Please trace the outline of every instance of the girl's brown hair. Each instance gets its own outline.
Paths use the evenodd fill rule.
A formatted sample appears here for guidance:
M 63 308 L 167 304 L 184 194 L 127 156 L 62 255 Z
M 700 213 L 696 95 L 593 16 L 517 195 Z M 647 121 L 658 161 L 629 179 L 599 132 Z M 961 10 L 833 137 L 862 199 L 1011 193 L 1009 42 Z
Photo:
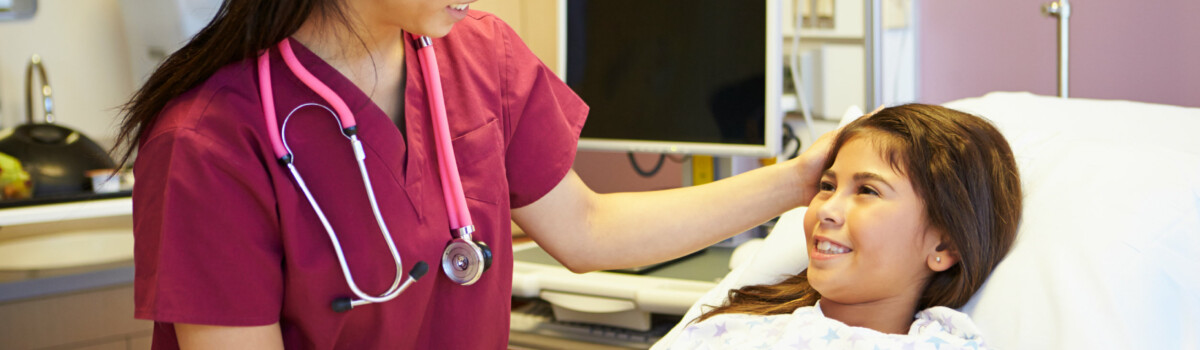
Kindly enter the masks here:
M 935 105 L 909 104 L 884 109 L 873 115 L 861 118 L 849 124 L 837 135 L 823 169 L 831 168 L 841 147 L 857 135 L 869 135 L 884 157 L 894 168 L 908 176 L 918 196 L 923 200 L 928 224 L 944 233 L 943 239 L 960 259 L 956 265 L 931 277 L 918 301 L 918 310 L 936 306 L 959 308 L 969 300 L 1012 246 L 1020 218 L 1022 197 L 1018 172 L 1010 147 L 1004 137 L 992 124 L 980 117 Z M 729 292 L 727 303 L 700 315 L 697 322 L 721 313 L 740 313 L 766 315 L 791 313 L 800 307 L 814 305 L 821 295 L 809 284 L 806 269 L 776 284 L 747 286 Z

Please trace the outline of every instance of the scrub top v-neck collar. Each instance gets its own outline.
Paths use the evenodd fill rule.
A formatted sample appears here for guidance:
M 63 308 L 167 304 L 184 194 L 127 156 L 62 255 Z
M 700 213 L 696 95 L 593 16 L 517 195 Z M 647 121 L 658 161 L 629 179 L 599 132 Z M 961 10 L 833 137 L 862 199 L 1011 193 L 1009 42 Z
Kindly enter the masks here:
M 398 120 L 394 120 L 386 113 L 363 91 L 349 79 L 294 38 L 289 38 L 301 62 L 318 78 L 340 94 L 360 122 L 367 119 L 384 118 L 394 129 L 384 132 L 395 132 L 394 137 L 398 137 L 403 148 L 396 151 L 403 166 L 403 182 L 406 187 L 414 185 L 423 177 L 418 169 L 428 166 L 425 157 L 412 155 L 417 154 L 425 154 L 424 130 L 426 125 L 422 119 L 425 114 L 424 89 L 419 80 L 423 78 L 420 74 L 418 61 L 415 55 L 416 47 L 410 40 L 404 40 L 404 67 L 402 77 L 404 86 L 401 90 L 403 95 L 400 99 L 402 106 Z

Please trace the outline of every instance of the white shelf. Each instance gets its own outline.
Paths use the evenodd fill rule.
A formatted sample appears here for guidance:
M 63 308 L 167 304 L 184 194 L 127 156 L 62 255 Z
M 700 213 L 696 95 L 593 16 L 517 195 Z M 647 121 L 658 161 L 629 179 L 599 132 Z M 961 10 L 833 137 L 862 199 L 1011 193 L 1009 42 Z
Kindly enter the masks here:
M 132 198 L 115 198 L 65 203 L 33 206 L 5 209 L 0 209 L 0 227 L 81 219 L 86 219 L 127 215 L 132 215 Z

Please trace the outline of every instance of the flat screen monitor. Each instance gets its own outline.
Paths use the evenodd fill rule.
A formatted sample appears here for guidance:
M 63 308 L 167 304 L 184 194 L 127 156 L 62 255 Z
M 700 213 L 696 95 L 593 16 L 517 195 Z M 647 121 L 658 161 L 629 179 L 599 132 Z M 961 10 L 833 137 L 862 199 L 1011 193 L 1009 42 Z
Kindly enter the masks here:
M 560 0 L 559 69 L 567 83 L 591 108 L 579 145 L 580 149 L 596 150 L 767 157 L 777 153 L 781 142 L 782 112 L 779 108 L 783 74 L 780 23 L 780 0 Z

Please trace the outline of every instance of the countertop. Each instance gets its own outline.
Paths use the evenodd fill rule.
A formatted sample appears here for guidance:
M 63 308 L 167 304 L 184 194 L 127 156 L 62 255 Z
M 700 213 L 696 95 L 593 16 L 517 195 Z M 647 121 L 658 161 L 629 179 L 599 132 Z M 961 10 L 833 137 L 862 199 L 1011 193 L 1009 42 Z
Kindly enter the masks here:
M 32 241 L 55 242 L 47 238 L 57 236 L 85 236 L 90 232 L 98 232 L 97 236 L 119 236 L 121 232 L 128 232 L 129 236 L 114 247 L 105 249 L 120 249 L 120 254 L 108 253 L 94 263 L 50 266 L 43 268 L 12 267 L 20 264 L 0 264 L 0 303 L 6 303 L 115 286 L 132 284 L 134 277 L 132 234 L 132 201 L 126 192 L 124 195 L 104 195 L 77 201 L 40 203 L 35 205 L 14 206 L 0 209 L 0 246 L 28 245 Z M 67 261 L 81 261 L 79 256 L 97 250 L 88 244 L 77 245 L 73 247 L 57 245 L 27 249 L 23 247 L 16 252 L 27 254 L 38 254 L 34 260 L 52 262 L 56 259 Z

